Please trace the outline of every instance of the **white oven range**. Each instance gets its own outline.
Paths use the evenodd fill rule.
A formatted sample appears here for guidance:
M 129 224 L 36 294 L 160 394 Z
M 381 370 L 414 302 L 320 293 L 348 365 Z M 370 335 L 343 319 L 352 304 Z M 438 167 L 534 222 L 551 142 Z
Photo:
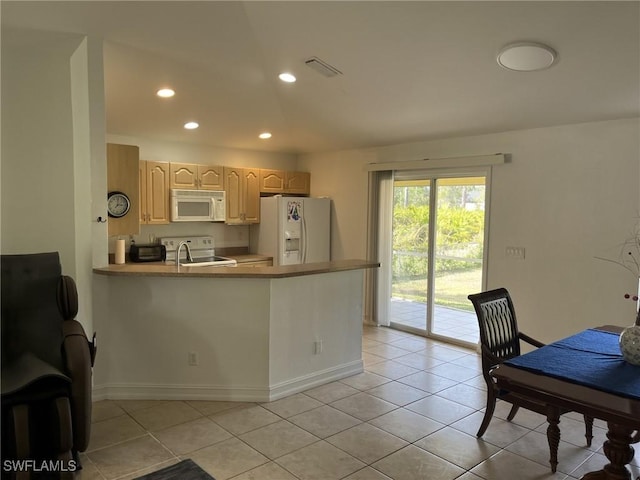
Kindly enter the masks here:
M 236 260 L 215 255 L 215 245 L 213 237 L 209 236 L 187 236 L 185 237 L 163 237 L 159 239 L 161 245 L 164 245 L 166 249 L 166 262 L 176 264 L 176 252 L 180 244 L 185 241 L 188 246 L 193 260 L 189 261 L 187 257 L 187 249 L 183 247 L 180 251 L 180 265 L 189 266 L 237 266 Z

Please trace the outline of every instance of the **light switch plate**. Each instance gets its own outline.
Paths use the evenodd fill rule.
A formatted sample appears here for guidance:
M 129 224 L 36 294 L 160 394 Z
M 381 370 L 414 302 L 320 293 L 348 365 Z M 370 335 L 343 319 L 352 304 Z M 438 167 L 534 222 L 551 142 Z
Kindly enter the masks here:
M 505 253 L 506 257 L 516 259 L 521 259 L 521 260 L 525 259 L 525 248 L 523 247 L 507 246 L 505 250 Z

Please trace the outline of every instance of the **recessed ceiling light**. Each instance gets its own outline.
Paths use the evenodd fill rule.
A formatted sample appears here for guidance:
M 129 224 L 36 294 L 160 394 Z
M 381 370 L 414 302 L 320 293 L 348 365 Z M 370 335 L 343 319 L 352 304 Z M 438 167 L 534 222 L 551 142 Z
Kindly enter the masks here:
M 174 96 L 176 92 L 172 89 L 168 88 L 164 88 L 157 91 L 157 96 L 164 98 L 169 98 Z
M 259 138 L 262 139 L 268 139 L 272 137 L 272 134 L 269 132 L 264 132 L 260 134 L 259 133 Z
M 293 83 L 296 81 L 296 77 L 292 74 L 287 72 L 282 72 L 284 73 L 279 74 L 279 79 L 284 82 L 287 83 Z
M 557 53 L 551 48 L 543 44 L 531 42 L 519 42 L 508 45 L 501 50 L 497 57 L 498 64 L 504 68 L 515 71 L 531 71 L 542 70 L 551 67 L 554 63 L 557 57 Z
M 191 130 L 196 129 L 200 126 L 199 125 L 197 122 L 188 122 L 184 124 L 184 128 L 187 129 Z

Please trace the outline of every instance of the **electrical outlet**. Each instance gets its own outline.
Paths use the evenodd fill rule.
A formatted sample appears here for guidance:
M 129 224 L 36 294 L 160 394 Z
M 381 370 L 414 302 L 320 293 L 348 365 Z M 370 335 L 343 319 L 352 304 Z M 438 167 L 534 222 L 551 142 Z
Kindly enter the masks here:
M 318 341 L 315 341 L 314 344 L 314 352 L 315 354 L 319 354 L 322 353 L 323 349 L 323 345 L 322 340 Z
M 191 366 L 198 366 L 199 364 L 198 353 L 194 351 L 188 353 L 188 365 Z

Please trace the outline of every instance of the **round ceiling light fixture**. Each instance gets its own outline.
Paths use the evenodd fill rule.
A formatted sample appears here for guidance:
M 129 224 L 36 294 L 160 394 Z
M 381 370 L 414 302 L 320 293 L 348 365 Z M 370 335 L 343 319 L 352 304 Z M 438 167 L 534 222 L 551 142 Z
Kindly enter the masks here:
M 184 124 L 184 128 L 189 130 L 193 130 L 198 128 L 199 126 L 200 125 L 196 122 L 191 121 Z
M 557 58 L 557 53 L 550 47 L 543 44 L 532 42 L 519 42 L 505 46 L 500 52 L 497 57 L 497 61 L 500 66 L 509 70 L 526 72 L 546 69 L 552 66 L 555 62 Z
M 296 78 L 293 74 L 286 72 L 282 72 L 284 73 L 279 74 L 279 79 L 284 82 L 287 83 L 292 83 L 296 82 Z
M 172 89 L 168 88 L 162 88 L 156 92 L 157 96 L 164 98 L 169 98 L 174 96 L 176 92 Z
M 272 134 L 269 132 L 262 132 L 264 133 L 260 133 L 259 136 L 260 139 L 268 139 L 272 137 Z

